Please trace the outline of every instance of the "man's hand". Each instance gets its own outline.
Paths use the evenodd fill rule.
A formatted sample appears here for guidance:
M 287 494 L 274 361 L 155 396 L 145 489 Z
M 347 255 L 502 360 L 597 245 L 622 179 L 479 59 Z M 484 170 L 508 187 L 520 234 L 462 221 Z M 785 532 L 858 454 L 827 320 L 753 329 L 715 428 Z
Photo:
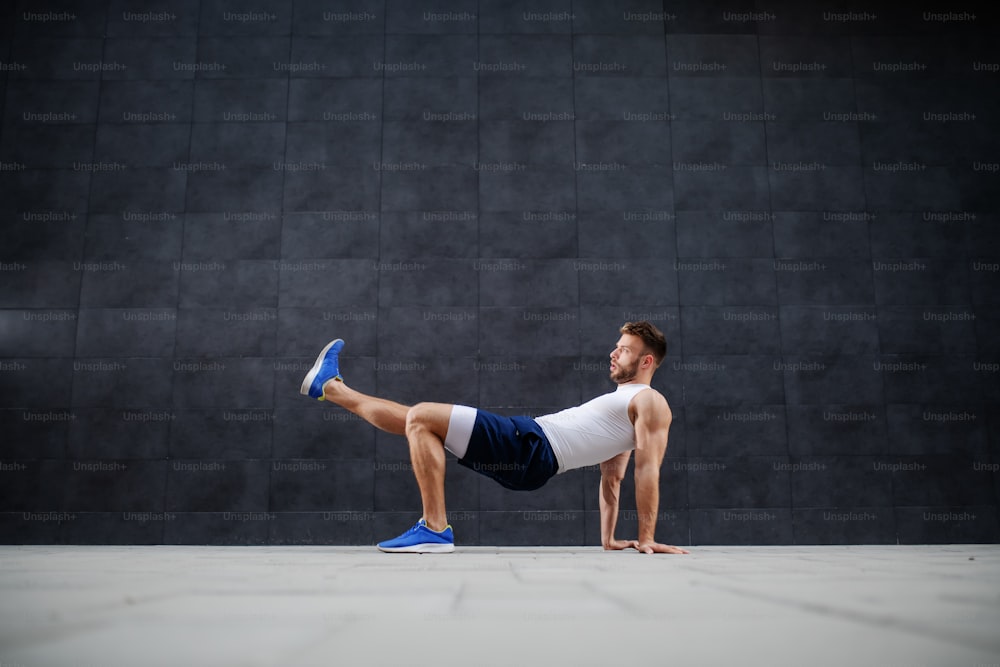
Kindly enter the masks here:
M 654 542 L 640 543 L 636 542 L 635 547 L 639 552 L 648 554 L 655 553 L 682 554 L 689 554 L 690 552 L 684 549 L 670 545 L 667 545 Z
M 604 550 L 614 550 L 635 549 L 642 553 L 648 553 L 690 554 L 690 552 L 684 549 L 677 547 L 653 542 L 640 544 L 638 540 L 619 540 L 615 539 L 603 546 Z
M 620 540 L 614 539 L 604 545 L 604 550 L 622 550 L 630 548 L 638 549 L 639 545 L 637 540 Z

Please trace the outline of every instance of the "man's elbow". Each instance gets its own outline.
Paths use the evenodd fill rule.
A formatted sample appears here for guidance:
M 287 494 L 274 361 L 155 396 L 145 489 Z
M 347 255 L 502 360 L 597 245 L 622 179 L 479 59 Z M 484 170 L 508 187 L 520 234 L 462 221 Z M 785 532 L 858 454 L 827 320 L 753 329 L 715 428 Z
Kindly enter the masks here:
M 636 462 L 634 473 L 634 477 L 637 484 L 641 481 L 651 482 L 655 482 L 659 480 L 660 470 L 660 466 L 659 462 L 650 461 L 646 462 Z
M 602 498 L 609 502 L 617 502 L 620 493 L 621 483 L 624 478 L 614 475 L 602 475 L 600 487 Z
M 602 482 L 615 485 L 619 484 L 624 480 L 627 465 L 621 465 L 616 463 L 612 464 L 601 464 L 601 476 Z

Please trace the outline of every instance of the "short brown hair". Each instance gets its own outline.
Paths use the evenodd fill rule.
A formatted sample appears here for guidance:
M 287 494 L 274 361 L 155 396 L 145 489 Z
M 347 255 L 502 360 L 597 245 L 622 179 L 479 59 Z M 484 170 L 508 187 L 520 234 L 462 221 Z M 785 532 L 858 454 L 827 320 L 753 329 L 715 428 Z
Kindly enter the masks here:
M 667 344 L 664 334 L 654 325 L 647 321 L 639 321 L 635 322 L 626 322 L 620 329 L 620 333 L 633 335 L 642 339 L 647 351 L 653 355 L 656 365 L 659 366 L 666 354 L 667 350 Z

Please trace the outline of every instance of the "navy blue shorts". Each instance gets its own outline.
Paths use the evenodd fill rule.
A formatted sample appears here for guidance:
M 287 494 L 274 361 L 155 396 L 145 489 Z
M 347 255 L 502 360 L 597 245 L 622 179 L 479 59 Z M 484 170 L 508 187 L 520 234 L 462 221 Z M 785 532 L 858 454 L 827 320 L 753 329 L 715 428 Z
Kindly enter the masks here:
M 458 460 L 460 464 L 493 479 L 506 488 L 514 490 L 533 490 L 541 487 L 558 472 L 558 463 L 550 444 L 537 422 L 528 417 L 505 417 L 478 409 L 475 422 L 464 457 Z

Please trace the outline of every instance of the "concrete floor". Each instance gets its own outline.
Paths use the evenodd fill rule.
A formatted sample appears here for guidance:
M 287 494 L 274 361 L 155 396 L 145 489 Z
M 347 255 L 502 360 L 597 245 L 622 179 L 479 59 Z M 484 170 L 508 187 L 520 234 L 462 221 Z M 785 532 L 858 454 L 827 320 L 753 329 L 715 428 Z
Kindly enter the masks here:
M 643 664 L 648 665 L 836 665 L 892 667 L 1000 666 L 1000 545 L 891 547 L 695 547 L 688 556 L 640 555 L 633 551 L 606 553 L 596 548 L 461 548 L 448 555 L 391 555 L 356 547 L 118 547 L 114 546 L 0 547 L 0 667 L 210 665 L 467 665 L 575 665 Z

